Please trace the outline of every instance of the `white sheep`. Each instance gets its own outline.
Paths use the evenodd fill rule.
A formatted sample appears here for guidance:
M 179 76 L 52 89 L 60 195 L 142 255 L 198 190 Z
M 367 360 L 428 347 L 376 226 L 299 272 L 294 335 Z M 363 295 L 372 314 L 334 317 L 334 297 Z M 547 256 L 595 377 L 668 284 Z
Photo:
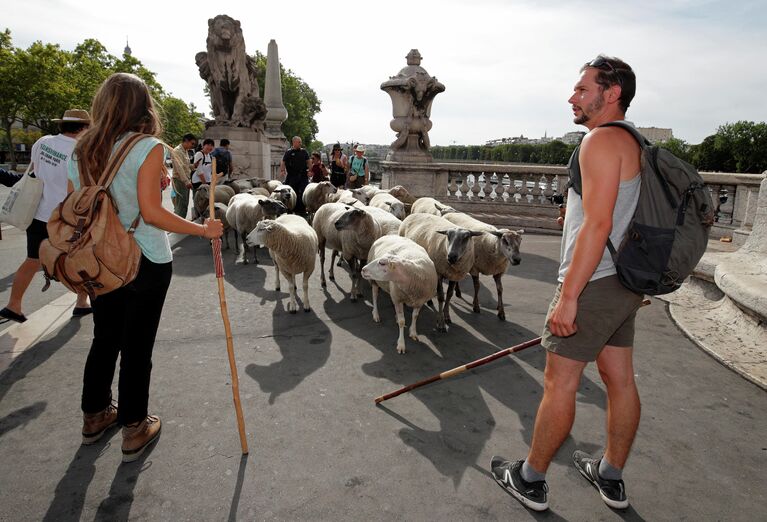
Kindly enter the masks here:
M 395 308 L 399 330 L 399 335 L 396 348 L 398 353 L 405 353 L 404 329 L 405 325 L 404 304 L 413 308 L 409 337 L 414 340 L 424 342 L 417 334 L 416 323 L 422 306 L 435 295 L 438 282 L 438 277 L 435 266 L 425 249 L 408 238 L 397 236 L 387 235 L 379 238 L 372 245 L 368 255 L 369 263 L 362 269 L 361 276 L 371 281 L 373 304 L 373 320 L 378 323 L 380 319 L 378 308 L 378 287 L 389 293 Z
M 247 180 L 253 188 L 265 188 L 270 194 L 278 187 L 283 183 L 278 180 L 269 180 L 262 178 L 249 178 Z
M 385 192 L 377 192 L 370 200 L 368 204 L 371 207 L 375 207 L 383 210 L 389 212 L 397 218 L 401 220 L 406 217 L 405 204 L 401 201 L 389 193 Z
M 337 189 L 328 181 L 325 181 L 317 183 L 309 183 L 303 192 L 302 199 L 307 212 L 312 217 L 319 207 L 328 202 L 329 196 L 336 193 Z
M 192 221 L 198 219 L 209 206 L 209 198 L 210 184 L 201 184 L 195 192 L 193 198 L 193 202 Z M 231 187 L 224 185 L 217 185 L 215 188 L 214 201 L 217 203 L 222 203 L 228 206 L 231 198 L 235 196 L 235 191 Z
M 434 198 L 426 197 L 423 197 L 416 199 L 411 208 L 411 214 L 420 213 L 435 215 L 440 216 L 450 212 L 455 212 L 455 209 L 449 206 L 444 205 Z
M 364 204 L 368 205 L 373 196 L 382 191 L 382 190 L 374 186 L 369 185 L 365 185 L 361 187 L 356 189 L 352 189 L 351 191 L 354 197 Z
M 255 188 L 251 188 L 242 192 L 246 192 L 253 195 L 258 195 L 266 197 L 268 197 L 272 194 L 265 188 L 261 187 L 257 187 Z
M 474 258 L 473 243 L 470 238 L 483 234 L 456 226 L 442 217 L 429 214 L 417 214 L 413 213 L 403 221 L 398 235 L 410 238 L 425 249 L 434 263 L 439 277 L 439 282 L 437 286 L 437 293 L 439 301 L 438 331 L 447 331 L 447 325 L 451 323 L 449 311 L 449 305 L 456 283 L 467 275 L 473 264 Z M 443 279 L 449 280 L 447 295 L 445 299 L 442 286 Z
M 228 206 L 221 203 L 215 203 L 215 219 L 221 220 L 223 225 L 224 231 L 223 235 L 225 239 L 225 249 L 230 249 L 229 232 L 233 230 L 226 217 L 226 213 L 228 209 Z M 203 220 L 207 219 L 210 213 L 208 207 L 203 211 L 202 216 Z M 234 235 L 235 239 L 235 248 L 237 248 L 237 235 L 235 231 Z
M 397 185 L 386 191 L 393 196 L 407 205 L 412 205 L 417 199 L 411 195 L 407 189 L 400 185 Z
M 235 230 L 235 234 L 241 238 L 240 248 L 237 256 L 236 263 L 248 264 L 246 245 L 245 241 L 248 234 L 254 230 L 258 222 L 265 218 L 274 218 L 288 211 L 284 204 L 266 197 L 253 195 L 246 193 L 239 193 L 231 199 L 225 216 L 231 227 Z M 258 265 L 256 247 L 253 247 L 253 263 Z
M 308 287 L 309 279 L 314 270 L 318 248 L 318 242 L 317 235 L 312 227 L 302 217 L 287 214 L 279 217 L 275 220 L 264 220 L 258 223 L 254 231 L 247 236 L 247 243 L 252 246 L 263 244 L 268 248 L 275 266 L 276 280 L 276 290 L 280 292 L 280 272 L 287 277 L 290 287 L 290 301 L 287 308 L 290 313 L 296 313 L 298 308 L 296 300 L 296 274 L 303 273 L 303 307 L 305 312 L 309 312 L 311 308 Z
M 499 319 L 505 320 L 505 312 L 503 302 L 503 291 L 501 278 L 508 268 L 509 262 L 513 265 L 518 265 L 521 261 L 520 246 L 524 230 L 499 229 L 476 219 L 464 213 L 455 212 L 443 215 L 445 219 L 458 226 L 485 233 L 474 238 L 474 263 L 470 271 L 472 277 L 474 289 L 473 310 L 476 314 L 480 312 L 479 299 L 479 275 L 491 275 L 495 282 L 497 293 L 497 312 Z M 456 296 L 460 298 L 460 290 L 456 284 Z
M 352 280 L 351 301 L 355 303 L 361 294 L 359 285 L 362 265 L 366 263 L 369 250 L 374 241 L 383 235 L 387 234 L 385 225 L 397 233 L 401 222 L 385 211 L 368 207 L 362 208 L 351 208 L 342 214 L 334 223 L 336 230 L 340 231 L 341 251 L 344 259 L 349 264 Z M 392 220 L 398 223 L 391 227 Z
M 342 247 L 340 237 L 340 233 L 335 227 L 336 220 L 345 212 L 352 207 L 339 203 L 327 203 L 319 208 L 315 214 L 312 223 L 318 239 L 318 247 L 320 259 L 321 273 L 321 285 L 324 289 L 327 285 L 325 278 L 324 266 L 325 260 L 325 248 L 332 249 L 332 257 L 328 274 L 331 281 L 335 281 L 334 272 L 334 265 L 335 259 Z
M 289 185 L 285 184 L 281 184 L 275 188 L 274 188 L 270 196 L 273 200 L 281 201 L 287 208 L 290 211 L 294 210 L 297 202 L 297 196 L 295 190 Z

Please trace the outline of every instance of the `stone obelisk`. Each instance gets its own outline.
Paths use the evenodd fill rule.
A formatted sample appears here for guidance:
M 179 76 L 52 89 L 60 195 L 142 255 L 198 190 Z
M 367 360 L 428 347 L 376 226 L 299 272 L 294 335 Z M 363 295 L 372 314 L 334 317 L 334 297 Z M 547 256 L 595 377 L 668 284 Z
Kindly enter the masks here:
M 288 142 L 282 130 L 281 125 L 289 116 L 282 99 L 280 64 L 278 56 L 278 46 L 273 38 L 268 44 L 266 73 L 264 91 L 264 100 L 267 110 L 265 122 L 265 135 L 271 147 L 271 159 L 272 165 L 279 165 L 285 151 L 288 147 Z M 273 172 L 277 170 L 273 167 Z

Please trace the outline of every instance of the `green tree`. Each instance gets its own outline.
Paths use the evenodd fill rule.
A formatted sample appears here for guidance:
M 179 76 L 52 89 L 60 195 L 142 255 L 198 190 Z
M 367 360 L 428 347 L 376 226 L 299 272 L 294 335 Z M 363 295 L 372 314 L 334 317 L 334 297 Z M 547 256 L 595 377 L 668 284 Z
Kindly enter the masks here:
M 659 146 L 668 150 L 681 159 L 689 163 L 693 163 L 693 154 L 691 146 L 683 140 L 673 137 L 668 140 L 658 143 Z
M 717 148 L 729 151 L 734 162 L 734 171 L 745 173 L 760 173 L 767 170 L 767 123 L 757 123 L 750 121 L 739 121 L 732 124 L 727 124 L 720 126 L 717 132 L 715 141 Z
M 318 126 L 314 116 L 320 112 L 321 102 L 313 89 L 290 69 L 286 69 L 280 63 L 282 93 L 283 97 L 283 102 L 288 112 L 288 118 L 282 125 L 283 132 L 288 139 L 297 136 L 301 137 L 304 144 L 310 144 L 314 139 L 318 131 Z M 255 59 L 257 68 L 257 76 L 261 97 L 264 97 L 266 62 L 266 56 L 256 51 Z
M 67 71 L 69 59 L 69 53 L 63 50 L 56 44 L 45 44 L 39 41 L 34 43 L 24 52 L 19 55 L 22 74 L 26 85 L 23 108 L 20 117 L 24 124 L 32 124 L 47 133 L 56 133 L 59 126 L 51 120 L 55 118 L 60 118 L 64 111 L 72 107 L 73 101 L 78 95 L 77 87 L 69 82 Z
M 15 145 L 12 133 L 12 126 L 18 119 L 24 104 L 25 81 L 21 73 L 20 55 L 23 51 L 12 46 L 11 32 L 7 29 L 0 34 L 0 83 L 0 122 L 3 132 L 3 137 L 8 147 L 9 153 L 9 161 L 13 170 L 17 167 L 15 152 Z
M 175 146 L 181 142 L 184 135 L 188 133 L 192 133 L 200 137 L 204 129 L 204 125 L 200 121 L 203 115 L 197 111 L 193 103 L 187 104 L 183 100 L 169 95 L 161 97 L 158 101 L 159 108 L 164 129 L 163 136 L 163 140 L 167 143 Z

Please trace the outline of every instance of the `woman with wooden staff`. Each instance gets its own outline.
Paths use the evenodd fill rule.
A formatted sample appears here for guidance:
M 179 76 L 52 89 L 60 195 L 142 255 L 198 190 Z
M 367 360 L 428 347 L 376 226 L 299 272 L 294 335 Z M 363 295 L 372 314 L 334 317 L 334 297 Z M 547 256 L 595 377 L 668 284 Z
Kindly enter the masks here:
M 168 180 L 164 164 L 165 146 L 161 141 L 162 125 L 147 85 L 134 74 L 117 73 L 110 76 L 101 86 L 95 96 L 91 110 L 92 122 L 76 145 L 69 167 L 69 192 L 80 188 L 79 169 L 91 176 L 103 173 L 112 153 L 128 140 L 133 144 L 108 189 L 119 211 L 118 218 L 127 231 L 135 225 L 134 238 L 141 251 L 140 269 L 130 284 L 101 295 L 92 302 L 94 327 L 93 340 L 85 366 L 81 407 L 84 414 L 82 433 L 83 444 L 91 444 L 100 439 L 107 430 L 118 423 L 123 426 L 122 454 L 124 462 L 136 461 L 160 433 L 160 417 L 147 414 L 153 347 L 172 273 L 172 254 L 166 231 L 201 236 L 211 239 L 218 238 L 224 233 L 221 221 L 212 219 L 200 224 L 189 222 L 163 207 L 161 188 Z M 119 407 L 112 399 L 112 384 L 118 354 L 120 358 L 118 389 Z
M 224 274 L 221 250 L 221 239 L 218 237 L 211 240 L 219 297 L 219 303 L 226 336 L 227 350 L 232 380 L 232 390 L 239 435 L 243 455 L 248 455 L 248 447 L 244 424 L 244 420 L 239 393 L 239 383 L 233 346 L 233 341 L 224 287 Z M 209 193 L 209 218 L 215 218 L 215 191 L 217 179 L 216 158 L 212 158 L 212 166 L 211 183 Z

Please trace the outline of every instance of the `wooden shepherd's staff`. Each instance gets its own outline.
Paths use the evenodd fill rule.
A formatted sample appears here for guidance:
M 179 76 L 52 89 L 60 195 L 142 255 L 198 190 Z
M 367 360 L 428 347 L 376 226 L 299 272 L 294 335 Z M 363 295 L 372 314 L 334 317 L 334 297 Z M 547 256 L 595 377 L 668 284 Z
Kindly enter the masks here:
M 511 354 L 515 353 L 536 345 L 540 344 L 541 337 L 536 338 L 500 351 L 466 364 L 432 376 L 428 378 L 406 386 L 395 391 L 375 398 L 375 403 L 378 404 L 382 402 L 434 382 L 446 379 L 462 373 L 466 371 L 488 363 Z M 644 299 L 640 306 L 645 306 L 650 304 L 650 299 Z
M 240 399 L 238 374 L 234 354 L 232 333 L 229 319 L 224 286 L 224 273 L 221 249 L 221 238 L 211 240 L 218 289 L 220 308 L 225 330 L 228 356 L 232 381 L 232 391 L 241 446 L 243 455 L 248 455 L 248 448 L 243 415 Z M 215 189 L 217 178 L 215 156 L 212 163 L 211 183 L 209 193 L 209 216 L 211 220 L 215 219 Z

